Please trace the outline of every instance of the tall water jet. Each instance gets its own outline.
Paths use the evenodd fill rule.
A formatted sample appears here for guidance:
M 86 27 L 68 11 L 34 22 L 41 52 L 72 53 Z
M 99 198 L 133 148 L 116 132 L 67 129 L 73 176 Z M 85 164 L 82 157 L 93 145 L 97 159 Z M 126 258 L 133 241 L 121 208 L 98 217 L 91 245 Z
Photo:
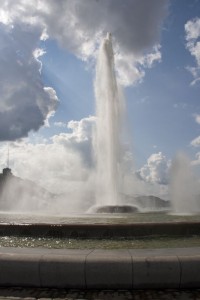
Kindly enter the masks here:
M 95 148 L 97 168 L 97 184 L 96 189 L 97 193 L 96 197 L 99 205 L 116 205 L 120 203 L 119 188 L 119 174 L 120 148 L 119 133 L 120 129 L 121 109 L 121 100 L 119 95 L 114 67 L 114 58 L 112 46 L 112 38 L 109 32 L 104 40 L 100 48 L 96 69 L 95 89 L 96 105 L 96 113 L 97 119 L 96 124 L 96 135 Z

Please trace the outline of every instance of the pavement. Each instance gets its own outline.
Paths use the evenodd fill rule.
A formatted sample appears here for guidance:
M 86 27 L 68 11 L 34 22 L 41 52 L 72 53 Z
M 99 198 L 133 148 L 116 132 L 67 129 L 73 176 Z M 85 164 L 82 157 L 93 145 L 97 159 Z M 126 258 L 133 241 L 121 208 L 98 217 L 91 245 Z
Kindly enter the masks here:
M 200 289 L 196 289 L 188 290 L 189 289 L 181 290 L 174 289 L 170 290 L 108 290 L 90 290 L 68 289 L 44 289 L 12 287 L 10 288 L 0 288 L 0 300 L 21 300 L 19 299 L 28 300 L 34 300 L 38 299 L 43 300 L 70 300 L 74 299 L 79 300 L 127 300 L 129 299 L 136 300 L 186 300 L 200 300 Z

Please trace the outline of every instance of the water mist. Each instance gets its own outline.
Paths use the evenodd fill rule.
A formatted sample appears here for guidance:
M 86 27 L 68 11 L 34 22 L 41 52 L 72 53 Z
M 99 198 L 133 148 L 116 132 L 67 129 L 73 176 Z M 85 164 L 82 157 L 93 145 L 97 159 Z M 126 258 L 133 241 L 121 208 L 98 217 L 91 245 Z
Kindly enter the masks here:
M 199 212 L 198 197 L 198 191 L 197 182 L 195 177 L 192 171 L 189 158 L 183 153 L 178 153 L 176 157 L 172 163 L 171 176 L 170 189 L 172 210 L 173 214 L 184 214 L 182 215 L 193 214 Z
M 96 103 L 96 114 L 97 118 L 96 133 L 95 150 L 97 166 L 97 177 L 96 196 L 98 204 L 103 205 L 116 205 L 120 203 L 119 182 L 119 176 L 120 146 L 119 138 L 122 101 L 121 97 L 119 95 L 114 67 L 114 59 L 111 34 L 109 32 L 104 40 L 100 48 L 96 69 L 95 89 Z

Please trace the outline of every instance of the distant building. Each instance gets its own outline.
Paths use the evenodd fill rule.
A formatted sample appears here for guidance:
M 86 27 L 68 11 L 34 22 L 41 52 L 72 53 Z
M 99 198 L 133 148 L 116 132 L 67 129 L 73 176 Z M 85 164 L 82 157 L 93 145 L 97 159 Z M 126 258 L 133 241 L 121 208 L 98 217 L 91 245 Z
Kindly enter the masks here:
M 3 177 L 12 176 L 12 174 L 11 169 L 7 167 L 8 168 L 4 168 L 3 171 Z

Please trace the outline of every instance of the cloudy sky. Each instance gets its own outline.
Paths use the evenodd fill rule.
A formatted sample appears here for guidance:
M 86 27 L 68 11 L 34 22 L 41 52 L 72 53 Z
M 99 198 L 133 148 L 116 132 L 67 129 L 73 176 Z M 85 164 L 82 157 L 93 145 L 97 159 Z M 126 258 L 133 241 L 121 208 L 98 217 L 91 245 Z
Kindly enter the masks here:
M 102 39 L 108 31 L 112 33 L 116 72 L 119 84 L 123 87 L 127 111 L 126 142 L 127 153 L 124 158 L 127 172 L 136 174 L 137 184 L 129 180 L 127 185 L 138 186 L 153 193 L 153 187 L 164 193 L 169 180 L 171 162 L 179 151 L 186 152 L 196 173 L 200 175 L 200 20 L 200 0 L 63 0 L 0 0 L 0 167 L 5 168 L 8 144 L 10 151 L 10 165 L 15 175 L 33 180 L 53 191 L 70 189 L 76 191 L 84 184 L 91 184 L 94 170 L 92 150 L 92 134 L 95 121 L 95 102 L 93 85 L 97 52 Z

